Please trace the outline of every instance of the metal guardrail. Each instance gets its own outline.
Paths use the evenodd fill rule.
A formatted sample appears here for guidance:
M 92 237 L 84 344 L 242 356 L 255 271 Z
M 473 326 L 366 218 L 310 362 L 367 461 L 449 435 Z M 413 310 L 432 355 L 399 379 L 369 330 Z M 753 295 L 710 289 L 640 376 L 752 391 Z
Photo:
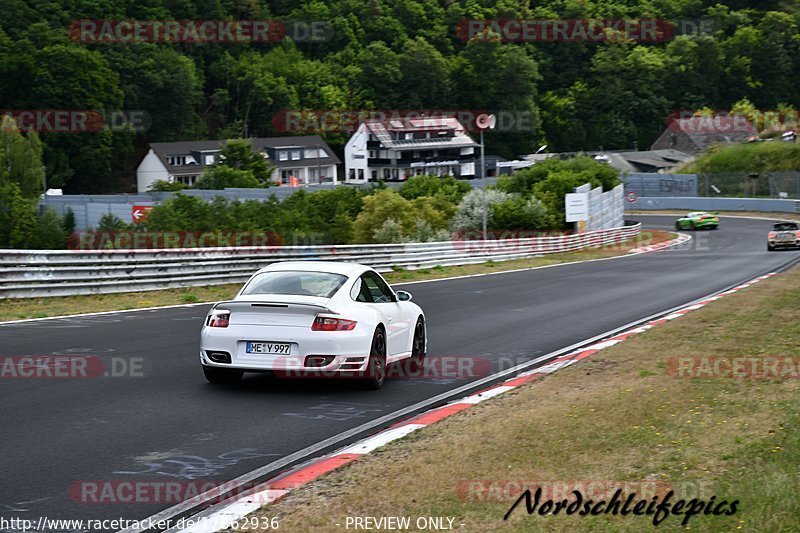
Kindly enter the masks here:
M 626 241 L 640 234 L 641 223 L 622 227 L 579 234 L 481 241 L 470 240 L 442 242 L 371 245 L 247 247 L 172 249 L 90 250 L 0 250 L 0 299 L 73 295 L 155 290 L 169 288 L 244 282 L 255 271 L 276 261 L 297 260 L 330 260 L 356 262 L 371 266 L 382 272 L 399 268 L 414 269 L 470 264 L 532 257 L 550 253 L 565 252 Z

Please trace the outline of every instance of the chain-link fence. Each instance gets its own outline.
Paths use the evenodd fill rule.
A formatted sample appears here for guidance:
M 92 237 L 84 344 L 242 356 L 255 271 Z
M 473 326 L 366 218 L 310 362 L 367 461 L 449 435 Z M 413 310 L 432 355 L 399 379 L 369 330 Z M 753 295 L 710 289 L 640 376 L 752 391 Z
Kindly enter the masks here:
M 800 171 L 786 171 L 782 172 L 748 173 L 730 173 L 698 174 L 698 192 L 699 196 L 714 197 L 770 198 L 800 199 Z

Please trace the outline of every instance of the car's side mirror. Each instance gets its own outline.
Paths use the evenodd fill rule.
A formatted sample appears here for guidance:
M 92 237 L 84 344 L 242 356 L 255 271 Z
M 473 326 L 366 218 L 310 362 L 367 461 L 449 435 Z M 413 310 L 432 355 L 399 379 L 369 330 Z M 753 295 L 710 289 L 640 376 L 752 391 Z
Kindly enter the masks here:
M 412 298 L 412 294 L 406 291 L 400 290 L 395 292 L 397 293 L 396 294 L 398 301 L 410 301 Z

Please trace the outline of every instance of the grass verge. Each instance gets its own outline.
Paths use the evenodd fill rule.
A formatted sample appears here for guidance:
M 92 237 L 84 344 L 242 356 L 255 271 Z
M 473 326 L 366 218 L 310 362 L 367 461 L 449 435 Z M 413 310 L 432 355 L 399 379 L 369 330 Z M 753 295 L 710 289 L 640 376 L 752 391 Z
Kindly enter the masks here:
M 797 379 L 756 380 L 723 378 L 697 379 L 678 378 L 668 374 L 669 360 L 676 356 L 797 356 L 800 327 L 800 268 L 796 268 L 600 352 L 589 359 L 416 432 L 290 493 L 284 501 L 258 510 L 255 516 L 279 518 L 281 528 L 290 531 L 340 531 L 349 517 L 409 516 L 413 521 L 420 516 L 454 517 L 454 527 L 466 531 L 640 531 L 652 528 L 652 516 L 527 515 L 524 503 L 504 522 L 503 517 L 519 493 L 502 494 L 508 480 L 560 483 L 587 487 L 588 482 L 614 480 L 634 487 L 641 482 L 657 482 L 676 491 L 675 498 L 739 501 L 738 510 L 733 516 L 697 515 L 682 527 L 682 516 L 668 516 L 658 529 L 785 531 L 800 531 L 800 508 L 797 504 L 800 457 L 800 387 Z M 464 484 L 479 480 L 478 489 L 463 491 Z
M 224 300 L 233 297 L 240 288 L 241 283 L 224 285 L 202 286 L 152 291 L 59 297 L 9 299 L 0 301 L 0 321 L 5 321 L 106 311 L 127 310 L 140 308 Z M 498 262 L 490 261 L 480 264 L 412 270 L 398 270 L 384 275 L 390 283 L 418 281 L 438 278 L 496 272 L 623 255 L 635 247 L 662 242 L 675 238 L 673 233 L 657 230 L 643 230 L 639 237 L 617 245 L 574 252 L 554 254 L 533 258 Z

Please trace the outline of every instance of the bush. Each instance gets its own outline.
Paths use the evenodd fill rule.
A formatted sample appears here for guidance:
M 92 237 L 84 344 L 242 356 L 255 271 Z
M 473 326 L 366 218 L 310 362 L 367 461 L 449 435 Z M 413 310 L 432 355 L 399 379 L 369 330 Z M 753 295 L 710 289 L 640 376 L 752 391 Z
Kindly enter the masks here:
M 196 184 L 196 188 L 200 189 L 215 190 L 221 190 L 227 188 L 259 188 L 264 185 L 256 178 L 252 171 L 236 169 L 222 165 L 216 165 L 209 168 L 201 175 Z
M 52 210 L 48 209 L 38 218 L 37 222 L 32 231 L 29 239 L 27 248 L 34 249 L 56 250 L 66 248 L 67 238 L 61 217 Z
M 471 189 L 471 185 L 465 182 L 457 180 L 449 176 L 443 177 L 426 175 L 412 177 L 402 185 L 399 189 L 400 194 L 405 198 L 411 200 L 424 196 L 441 198 L 456 206 L 461 200 Z
M 496 230 L 529 230 L 546 229 L 550 227 L 552 222 L 550 215 L 542 202 L 535 198 L 525 198 L 518 195 L 493 206 L 493 214 L 489 229 Z
M 446 230 L 433 228 L 430 223 L 420 219 L 415 220 L 415 227 L 414 232 L 410 237 L 410 241 L 415 242 L 440 242 L 453 240 L 450 232 Z
M 501 177 L 498 181 L 498 188 L 506 192 L 520 194 L 524 196 L 529 196 L 534 193 L 537 185 L 553 174 L 567 173 L 580 177 L 581 183 L 591 183 L 593 187 L 601 186 L 606 190 L 610 190 L 620 183 L 619 173 L 614 167 L 586 156 L 565 160 L 551 158 L 525 169 L 520 170 L 508 177 Z
M 566 194 L 572 193 L 575 188 L 587 183 L 587 176 L 566 171 L 550 173 L 546 179 L 536 184 L 534 191 L 535 195 L 545 207 L 551 216 L 552 223 L 555 228 L 566 228 L 564 199 Z
M 165 180 L 157 180 L 151 184 L 148 189 L 149 191 L 158 192 L 168 192 L 179 191 L 188 188 L 188 185 L 176 181 L 172 182 Z
M 483 205 L 483 190 L 479 189 L 474 189 L 464 196 L 460 203 L 451 223 L 451 229 L 455 232 L 482 229 Z M 510 193 L 491 188 L 486 190 L 487 226 L 492 224 L 494 206 L 514 198 L 514 196 Z
M 709 174 L 724 173 L 750 173 L 773 172 L 800 170 L 800 143 L 789 143 L 776 140 L 774 141 L 744 144 L 714 146 L 695 161 L 682 169 L 682 172 Z
M 357 243 L 377 243 L 375 232 L 385 224 L 387 220 L 391 219 L 401 227 L 404 234 L 413 230 L 414 226 L 414 215 L 412 202 L 404 198 L 398 193 L 390 189 L 382 189 L 364 198 L 363 208 L 357 217 L 354 224 L 354 238 Z
M 411 240 L 418 232 L 418 223 L 423 223 L 433 232 L 446 231 L 450 218 L 455 210 L 454 206 L 441 197 L 434 197 L 422 196 L 410 201 L 401 196 L 398 192 L 390 189 L 379 190 L 364 198 L 364 207 L 354 222 L 354 241 L 364 243 L 397 242 L 396 237 L 392 236 L 395 241 L 381 241 L 376 236 L 376 229 L 383 231 L 384 224 L 390 219 L 394 221 L 386 227 L 394 231 L 395 224 L 399 226 L 401 234 L 406 240 Z M 378 235 L 385 235 L 379 231 Z
M 209 203 L 201 198 L 178 193 L 152 209 L 148 213 L 146 225 L 148 230 L 159 231 L 207 231 L 215 228 L 212 218 L 212 209 Z
M 100 219 L 98 223 L 97 230 L 103 232 L 115 232 L 127 230 L 129 226 L 118 217 L 112 213 L 105 213 Z
M 407 239 L 404 237 L 402 225 L 393 218 L 389 218 L 384 221 L 382 225 L 374 230 L 372 234 L 372 238 L 373 242 L 390 244 L 407 242 Z

